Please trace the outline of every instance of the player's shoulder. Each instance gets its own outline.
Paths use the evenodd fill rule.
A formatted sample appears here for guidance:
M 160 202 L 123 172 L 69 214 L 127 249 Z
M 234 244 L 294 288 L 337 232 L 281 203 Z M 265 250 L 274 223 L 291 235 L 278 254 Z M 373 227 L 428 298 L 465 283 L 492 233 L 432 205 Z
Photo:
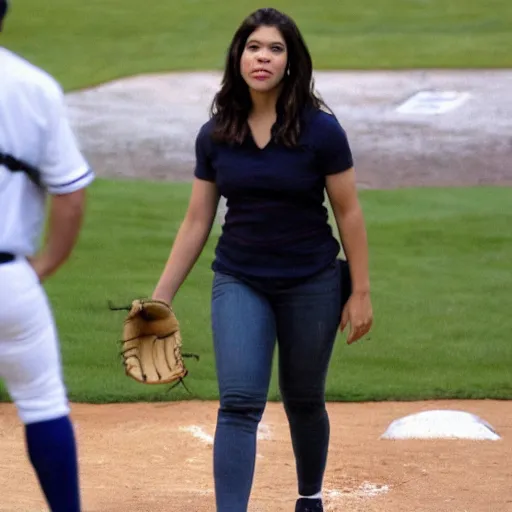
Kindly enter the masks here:
M 315 146 L 324 146 L 332 141 L 336 142 L 345 141 L 347 134 L 345 129 L 333 112 L 324 109 L 320 107 L 311 107 L 304 110 L 303 115 L 303 130 L 302 139 L 305 144 Z
M 305 110 L 304 116 L 307 124 L 317 132 L 321 132 L 325 130 L 328 131 L 343 129 L 337 117 L 331 111 L 318 107 L 312 107 Z
M 198 131 L 198 137 L 202 139 L 211 139 L 215 126 L 215 118 L 211 116 L 208 120 L 201 125 Z
M 51 74 L 22 56 L 0 46 L 0 67 L 2 70 L 4 85 L 13 88 L 13 92 L 17 91 L 32 95 L 35 101 L 39 99 L 54 102 L 59 102 L 62 100 L 63 92 L 61 85 Z
M 211 117 L 199 127 L 197 134 L 196 140 L 196 144 L 200 146 L 206 150 L 211 151 L 215 145 L 215 142 L 213 138 L 213 134 L 215 126 L 215 118 Z

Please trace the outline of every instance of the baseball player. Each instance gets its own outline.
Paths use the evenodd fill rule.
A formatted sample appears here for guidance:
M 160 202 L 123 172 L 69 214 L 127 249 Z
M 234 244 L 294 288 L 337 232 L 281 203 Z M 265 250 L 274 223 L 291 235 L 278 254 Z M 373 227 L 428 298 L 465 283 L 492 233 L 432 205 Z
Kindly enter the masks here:
M 188 209 L 152 297 L 171 304 L 208 240 L 220 197 L 226 198 L 228 210 L 212 263 L 211 326 L 220 400 L 213 451 L 213 466 L 217 512 L 247 512 L 256 466 L 257 428 L 265 410 L 275 351 L 277 347 L 279 386 L 290 429 L 298 485 L 295 512 L 324 512 L 322 490 L 329 447 L 330 423 L 326 407 L 325 384 L 337 332 L 350 327 L 346 342 L 350 344 L 366 336 L 373 323 L 366 228 L 357 192 L 354 161 L 347 134 L 330 109 L 313 93 L 313 69 L 311 55 L 297 25 L 288 15 L 271 8 L 261 8 L 249 15 L 236 30 L 229 47 L 222 83 L 213 100 L 210 119 L 201 126 L 196 138 L 196 161 L 192 190 Z M 327 195 L 343 247 L 335 238 L 324 203 Z M 338 256 L 342 247 L 345 259 Z
M 1 87 L 0 94 L 0 304 L 0 377 L 5 383 L 25 430 L 27 452 L 51 512 L 75 512 L 80 510 L 79 480 L 76 445 L 62 372 L 56 327 L 48 300 L 41 283 L 55 272 L 68 258 L 77 240 L 84 212 L 85 188 L 92 182 L 94 175 L 78 148 L 66 116 L 63 94 L 59 84 L 42 70 L 0 46 Z M 37 251 L 45 220 L 45 201 L 49 195 L 51 200 L 46 240 L 41 249 Z M 7 0 L 0 0 L 0 31 L 8 8 Z

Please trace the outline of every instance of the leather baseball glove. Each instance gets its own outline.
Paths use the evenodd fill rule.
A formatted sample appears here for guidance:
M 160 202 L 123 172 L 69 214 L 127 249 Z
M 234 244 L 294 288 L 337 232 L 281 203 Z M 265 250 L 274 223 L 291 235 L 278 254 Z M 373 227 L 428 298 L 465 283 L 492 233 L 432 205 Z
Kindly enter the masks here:
M 182 340 L 178 321 L 171 307 L 164 302 L 151 299 L 137 299 L 132 302 L 131 306 L 118 308 L 110 306 L 110 309 L 124 309 L 129 311 L 124 321 L 121 353 L 126 375 L 141 383 L 148 384 L 182 383 L 188 372 L 183 360 L 184 357 L 194 357 L 198 360 L 198 356 L 190 354 L 182 354 Z

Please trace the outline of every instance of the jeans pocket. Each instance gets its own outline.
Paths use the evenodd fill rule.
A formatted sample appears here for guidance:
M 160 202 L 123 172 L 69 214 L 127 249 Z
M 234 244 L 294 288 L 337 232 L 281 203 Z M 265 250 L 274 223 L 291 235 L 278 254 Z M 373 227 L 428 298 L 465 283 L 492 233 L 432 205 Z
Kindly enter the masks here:
M 219 272 L 215 272 L 212 283 L 212 299 L 214 299 L 222 294 L 226 286 L 235 283 L 240 282 L 233 276 Z

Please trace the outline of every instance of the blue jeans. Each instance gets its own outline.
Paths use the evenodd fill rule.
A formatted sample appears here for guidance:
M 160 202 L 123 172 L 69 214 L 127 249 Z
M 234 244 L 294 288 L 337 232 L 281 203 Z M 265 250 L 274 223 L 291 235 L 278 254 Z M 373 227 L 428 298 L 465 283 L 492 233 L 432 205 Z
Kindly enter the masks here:
M 212 301 L 212 324 L 220 400 L 214 444 L 214 472 L 217 512 L 246 512 L 252 485 L 255 465 L 257 430 L 266 404 L 276 340 L 278 345 L 279 363 L 279 386 L 290 429 L 293 449 L 295 455 L 299 495 L 313 495 L 321 490 L 327 457 L 329 438 L 329 421 L 325 405 L 324 391 L 329 362 L 340 321 L 343 303 L 340 260 L 322 272 L 309 279 L 293 283 L 276 280 L 243 280 L 226 274 L 216 273 L 213 280 Z

